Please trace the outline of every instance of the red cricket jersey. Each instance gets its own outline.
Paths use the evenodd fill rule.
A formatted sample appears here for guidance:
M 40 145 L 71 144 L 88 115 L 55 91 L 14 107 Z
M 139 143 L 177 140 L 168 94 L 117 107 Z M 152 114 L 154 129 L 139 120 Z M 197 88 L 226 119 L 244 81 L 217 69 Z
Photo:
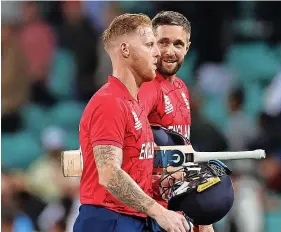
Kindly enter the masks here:
M 144 83 L 140 89 L 139 96 L 140 101 L 144 104 L 147 112 L 150 124 L 160 125 L 166 128 L 173 129 L 174 131 L 179 133 L 188 139 L 189 139 L 190 135 L 190 127 L 191 121 L 190 112 L 189 95 L 188 90 L 186 86 L 182 80 L 176 77 L 173 83 L 166 80 L 158 73 L 154 81 Z M 167 207 L 166 202 L 162 198 L 159 193 L 158 185 L 160 176 L 155 174 L 153 177 L 153 198 L 157 200 L 161 204 L 165 207 Z
M 153 144 L 153 135 L 143 105 L 139 104 L 131 95 L 125 86 L 116 78 L 110 76 L 108 82 L 91 99 L 86 107 L 81 119 L 79 137 L 83 161 L 83 170 L 80 187 L 80 200 L 82 204 L 91 204 L 105 207 L 111 210 L 124 214 L 146 217 L 147 216 L 125 205 L 114 197 L 102 186 L 98 183 L 98 174 L 94 160 L 93 147 L 97 145 L 112 145 L 122 148 L 123 152 L 123 160 L 122 169 L 127 172 L 146 194 L 152 197 L 152 183 L 153 157 L 154 153 Z

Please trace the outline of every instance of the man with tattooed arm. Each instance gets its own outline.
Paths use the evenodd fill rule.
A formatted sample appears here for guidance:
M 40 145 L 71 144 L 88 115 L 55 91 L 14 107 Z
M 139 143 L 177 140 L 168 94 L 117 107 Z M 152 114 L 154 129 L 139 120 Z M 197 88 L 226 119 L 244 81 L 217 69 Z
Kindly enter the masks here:
M 83 161 L 83 170 L 80 188 L 80 200 L 82 204 L 79 210 L 79 214 L 74 225 L 74 232 L 139 232 L 143 231 L 148 217 L 152 218 L 167 232 L 184 232 L 190 229 L 183 215 L 168 210 L 152 199 L 152 175 L 154 151 L 153 146 L 153 135 L 143 106 L 138 100 L 138 91 L 143 82 L 148 82 L 155 78 L 157 59 L 160 55 L 152 29 L 151 19 L 142 14 L 124 14 L 114 19 L 103 35 L 105 49 L 110 56 L 113 68 L 112 76 L 108 76 L 108 81 L 91 99 L 85 109 L 80 122 L 79 137 Z

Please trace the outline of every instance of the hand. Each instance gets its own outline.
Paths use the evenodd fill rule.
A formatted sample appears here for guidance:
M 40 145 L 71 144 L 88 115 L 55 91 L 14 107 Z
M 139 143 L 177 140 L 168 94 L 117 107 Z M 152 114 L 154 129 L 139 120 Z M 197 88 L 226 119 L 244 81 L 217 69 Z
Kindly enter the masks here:
M 154 218 L 160 226 L 163 229 L 167 232 L 188 232 L 190 228 L 185 217 L 184 216 L 173 211 L 168 210 L 166 209 L 162 209 L 160 213 L 155 216 Z

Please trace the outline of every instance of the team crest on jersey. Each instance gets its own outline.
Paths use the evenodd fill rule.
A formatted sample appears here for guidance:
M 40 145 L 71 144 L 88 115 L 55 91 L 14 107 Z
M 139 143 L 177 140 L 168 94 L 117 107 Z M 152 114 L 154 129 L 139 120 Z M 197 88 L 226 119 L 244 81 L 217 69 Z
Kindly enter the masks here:
M 190 110 L 190 107 L 189 102 L 184 92 L 181 93 L 181 94 L 186 105 L 189 110 Z
M 139 119 L 135 111 L 132 110 L 133 118 L 134 116 L 135 125 L 136 126 L 134 126 L 136 130 L 138 130 L 142 128 L 142 124 Z
M 174 109 L 169 97 L 166 95 L 164 95 L 165 110 L 165 113 L 168 114 L 174 111 Z

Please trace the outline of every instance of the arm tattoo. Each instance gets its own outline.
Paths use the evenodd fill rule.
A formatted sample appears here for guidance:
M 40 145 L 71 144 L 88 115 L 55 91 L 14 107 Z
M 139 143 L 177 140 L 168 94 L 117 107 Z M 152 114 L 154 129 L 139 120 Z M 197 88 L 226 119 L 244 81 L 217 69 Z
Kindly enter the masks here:
M 106 167 L 112 169 L 112 174 L 108 182 L 106 187 L 109 192 L 115 197 L 123 203 L 132 208 L 142 213 L 147 214 L 149 209 L 155 202 L 154 200 L 144 193 L 144 192 L 137 184 L 125 171 L 121 169 L 123 155 L 121 149 L 117 147 L 109 145 L 99 145 L 94 147 L 95 163 L 96 161 L 97 168 L 101 168 Z
M 115 175 L 113 175 L 109 182 L 107 186 L 108 191 L 112 193 L 115 197 L 128 206 L 142 213 L 147 213 L 149 209 L 155 202 L 154 200 L 144 193 L 142 189 L 132 180 L 128 174 L 121 169 L 115 168 L 114 173 L 115 171 Z
M 96 164 L 98 168 L 100 167 L 116 165 L 121 167 L 122 163 L 123 156 L 122 151 L 120 148 L 110 145 L 99 145 L 94 147 L 94 156 Z

